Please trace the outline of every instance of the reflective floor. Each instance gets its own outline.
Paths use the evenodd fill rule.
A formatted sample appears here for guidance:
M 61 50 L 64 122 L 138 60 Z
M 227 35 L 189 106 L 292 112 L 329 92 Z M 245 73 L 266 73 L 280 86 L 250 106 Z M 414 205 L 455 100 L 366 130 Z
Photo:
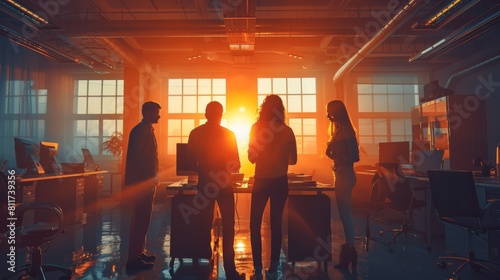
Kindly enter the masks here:
M 128 237 L 129 212 L 130 207 L 121 203 L 117 198 L 109 197 L 101 200 L 99 209 L 94 213 L 87 213 L 85 223 L 65 227 L 66 231 L 51 243 L 44 255 L 43 262 L 66 266 L 72 269 L 74 279 L 226 279 L 222 266 L 222 257 L 218 247 L 221 242 L 215 222 L 213 233 L 213 265 L 203 259 L 196 263 L 189 259 L 184 259 L 182 265 L 177 259 L 170 268 L 170 235 L 171 229 L 170 200 L 160 193 L 154 208 L 151 226 L 148 235 L 147 251 L 158 257 L 153 270 L 132 274 L 128 274 L 125 268 Z M 392 252 L 386 244 L 390 239 L 390 234 L 379 235 L 380 230 L 389 230 L 395 226 L 372 221 L 371 225 L 372 233 L 378 233 L 370 244 L 368 252 L 364 250 L 365 240 L 360 238 L 355 245 L 359 256 L 357 270 L 337 270 L 332 265 L 338 261 L 338 255 L 343 238 L 343 234 L 334 203 L 332 203 L 332 236 L 333 262 L 327 262 L 326 273 L 322 263 L 311 261 L 296 262 L 292 270 L 292 263 L 287 262 L 287 235 L 284 239 L 279 274 L 282 279 L 390 279 L 418 279 L 439 280 L 448 278 L 461 262 L 449 261 L 445 269 L 439 268 L 436 264 L 438 256 L 450 255 L 444 248 L 443 237 L 433 237 L 432 252 L 428 251 L 424 241 L 421 237 L 411 234 L 400 236 L 392 247 Z M 245 273 L 248 280 L 253 270 L 251 254 L 248 222 L 249 197 L 239 193 L 237 202 L 238 218 L 236 225 L 237 234 L 235 238 L 236 264 L 238 271 Z M 460 279 L 497 279 L 482 270 L 476 271 L 467 266 L 459 274 Z M 355 211 L 356 233 L 363 236 L 365 229 L 365 217 L 363 211 Z M 268 265 L 269 232 L 264 218 L 263 236 L 264 252 L 264 266 Z M 23 249 L 17 252 L 17 266 L 29 260 L 30 254 Z M 6 261 L 7 250 L 3 246 L 0 258 L 2 270 L 0 276 L 8 272 L 3 268 Z M 59 275 L 47 273 L 48 279 L 59 279 Z

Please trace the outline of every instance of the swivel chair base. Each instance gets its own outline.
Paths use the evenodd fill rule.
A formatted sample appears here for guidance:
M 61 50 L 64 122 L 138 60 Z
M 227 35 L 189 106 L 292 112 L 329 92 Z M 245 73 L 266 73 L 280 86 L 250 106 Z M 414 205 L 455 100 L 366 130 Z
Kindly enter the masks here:
M 453 277 L 452 279 L 458 279 L 458 274 L 466 265 L 470 265 L 473 270 L 478 271 L 482 268 L 488 271 L 500 279 L 500 273 L 490 268 L 479 262 L 475 260 L 475 255 L 473 252 L 469 252 L 469 257 L 455 257 L 451 256 L 447 257 L 439 257 L 439 259 L 437 265 L 442 268 L 446 268 L 447 264 L 446 264 L 445 260 L 454 260 L 465 261 L 461 264 L 460 264 L 458 268 L 452 273 Z

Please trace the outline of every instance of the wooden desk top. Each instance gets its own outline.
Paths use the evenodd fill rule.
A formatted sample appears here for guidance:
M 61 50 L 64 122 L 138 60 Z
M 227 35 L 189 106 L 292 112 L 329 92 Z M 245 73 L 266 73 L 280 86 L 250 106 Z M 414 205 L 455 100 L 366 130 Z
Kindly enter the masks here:
M 104 174 L 108 172 L 109 171 L 103 170 L 99 170 L 101 171 L 95 171 L 79 173 L 61 174 L 49 174 L 35 175 L 26 177 L 22 176 L 16 176 L 16 180 L 21 183 L 27 182 L 31 182 L 47 180 L 61 179 L 68 178 L 79 177 L 83 177 L 93 175 Z
M 327 191 L 333 191 L 336 189 L 331 185 L 317 182 L 316 185 L 312 185 L 290 184 L 289 187 L 289 192 L 310 192 L 312 191 L 320 193 Z M 172 183 L 161 183 L 160 186 L 166 187 L 166 190 L 175 191 L 182 193 L 185 191 L 196 191 L 196 186 L 187 183 L 187 179 L 184 180 L 182 180 Z M 242 183 L 241 185 L 237 185 L 234 189 L 236 193 L 251 193 L 253 187 L 247 183 Z

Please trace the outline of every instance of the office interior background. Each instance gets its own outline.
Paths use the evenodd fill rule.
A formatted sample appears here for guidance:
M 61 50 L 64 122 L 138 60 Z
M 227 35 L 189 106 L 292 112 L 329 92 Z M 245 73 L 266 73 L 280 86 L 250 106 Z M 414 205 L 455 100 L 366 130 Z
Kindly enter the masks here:
M 0 162 L 7 161 L 6 169 L 17 169 L 18 176 L 23 172 L 16 164 L 14 137 L 59 143 L 58 158 L 62 163 L 80 163 L 84 160 L 81 149 L 87 147 L 105 174 L 104 191 L 108 204 L 102 220 L 89 218 L 86 224 L 71 225 L 65 235 L 53 242 L 54 247 L 44 255 L 44 260 L 68 263 L 75 268 L 87 267 L 74 275 L 97 272 L 98 278 L 120 274 L 126 260 L 115 240 L 126 240 L 126 209 L 112 204 L 120 191 L 125 152 L 118 157 L 103 149 L 103 143 L 114 135 L 123 135 L 122 148 L 127 147 L 128 133 L 141 119 L 141 103 L 156 99 L 162 106 L 160 122 L 154 126 L 159 148 L 161 181 L 166 184 L 186 177 L 176 175 L 176 143 L 186 143 L 190 130 L 205 122 L 204 105 L 213 100 L 221 101 L 225 109 L 222 124 L 236 132 L 244 176 L 253 176 L 253 168 L 246 156 L 250 126 L 256 120 L 258 107 L 267 94 L 280 94 L 285 104 L 287 121 L 296 135 L 298 147 L 298 164 L 290 167 L 290 172 L 314 174 L 313 179 L 328 184 L 332 184 L 331 161 L 324 156 L 328 124 L 324 107 L 332 99 L 344 100 L 357 132 L 362 153 L 356 167 L 377 164 L 379 143 L 407 141 L 412 145 L 437 137 L 447 139 L 437 149 L 447 150 L 446 158 L 462 155 L 460 169 L 474 170 L 473 159 L 479 157 L 493 167 L 495 163 L 495 149 L 500 140 L 500 4 L 498 0 L 233 0 L 84 0 L 0 0 Z M 432 255 L 426 249 L 424 243 L 388 254 L 374 243 L 369 253 L 360 251 L 360 275 L 372 279 L 422 279 L 422 273 L 441 279 L 452 271 L 436 272 L 434 257 L 450 247 L 465 253 L 465 238 L 455 238 L 452 247 L 437 237 Z M 169 253 L 169 214 L 166 203 L 160 203 L 149 249 L 165 259 Z M 424 110 L 429 102 L 451 96 L 463 97 L 457 106 L 446 108 L 449 120 L 434 119 L 433 129 L 437 134 L 429 135 L 430 126 L 424 126 L 418 110 Z M 332 219 L 333 254 L 337 257 L 342 235 L 337 217 Z M 239 255 L 240 269 L 248 274 L 252 269 L 246 251 Z M 452 151 L 450 134 L 458 131 L 460 136 L 455 142 L 467 143 Z M 489 258 L 498 264 L 497 235 L 491 236 L 494 252 Z M 71 259 L 75 252 L 85 252 L 84 260 L 100 260 L 77 263 Z M 339 279 L 354 279 L 330 267 L 329 273 Z M 85 242 L 92 244 L 83 250 L 83 232 L 90 229 L 98 234 L 85 235 Z M 167 270 L 166 264 L 158 261 L 155 266 L 161 274 Z M 243 223 L 239 240 L 248 240 Z M 244 209 L 246 198 L 242 195 L 237 205 Z M 471 125 L 466 123 L 477 115 L 483 116 Z M 354 188 L 355 196 L 363 192 L 363 188 Z M 81 215 L 70 216 L 69 220 L 81 220 Z M 365 229 L 363 220 L 358 232 Z M 449 162 L 444 167 L 454 168 Z
M 255 119 L 258 106 L 267 94 L 279 94 L 285 103 L 288 124 L 294 129 L 299 147 L 299 160 L 295 170 L 315 170 L 318 181 L 330 181 L 329 161 L 323 157 L 327 135 L 326 102 L 340 98 L 347 106 L 357 131 L 363 153 L 359 164 L 374 164 L 378 158 L 378 142 L 412 141 L 411 108 L 425 98 L 431 99 L 449 93 L 472 96 L 454 113 L 463 118 L 481 102 L 485 103 L 487 155 L 478 155 L 493 163 L 496 144 L 500 142 L 499 77 L 498 1 L 338 1 L 330 0 L 298 1 L 110 1 L 2 1 L 0 91 L 2 101 L 0 158 L 8 161 L 8 167 L 15 168 L 13 137 L 18 136 L 59 143 L 59 159 L 63 162 L 83 161 L 80 148 L 87 148 L 105 169 L 116 169 L 121 160 L 102 149 L 102 143 L 115 132 L 123 132 L 126 146 L 128 132 L 140 119 L 140 104 L 146 100 L 157 100 L 163 107 L 160 122 L 156 128 L 162 173 L 165 178 L 175 176 L 175 143 L 186 142 L 190 130 L 204 122 L 204 105 L 211 100 L 219 100 L 225 107 L 223 124 L 237 133 L 243 172 L 251 176 L 252 168 L 245 158 L 249 127 Z M 424 85 L 434 82 L 440 85 L 424 95 Z

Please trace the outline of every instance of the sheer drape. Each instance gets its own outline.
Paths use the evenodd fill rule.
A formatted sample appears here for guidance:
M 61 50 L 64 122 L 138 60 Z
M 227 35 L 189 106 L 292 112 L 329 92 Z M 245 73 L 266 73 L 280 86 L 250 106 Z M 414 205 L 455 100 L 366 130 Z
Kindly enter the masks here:
M 44 138 L 45 118 L 47 106 L 47 91 L 44 84 L 45 83 L 44 74 L 39 69 L 39 61 L 43 59 L 37 54 L 23 48 L 11 42 L 7 38 L 0 37 L 0 138 L 0 161 L 8 160 L 8 168 L 15 168 L 14 142 L 13 138 L 17 136 L 29 138 L 33 139 L 37 142 Z

